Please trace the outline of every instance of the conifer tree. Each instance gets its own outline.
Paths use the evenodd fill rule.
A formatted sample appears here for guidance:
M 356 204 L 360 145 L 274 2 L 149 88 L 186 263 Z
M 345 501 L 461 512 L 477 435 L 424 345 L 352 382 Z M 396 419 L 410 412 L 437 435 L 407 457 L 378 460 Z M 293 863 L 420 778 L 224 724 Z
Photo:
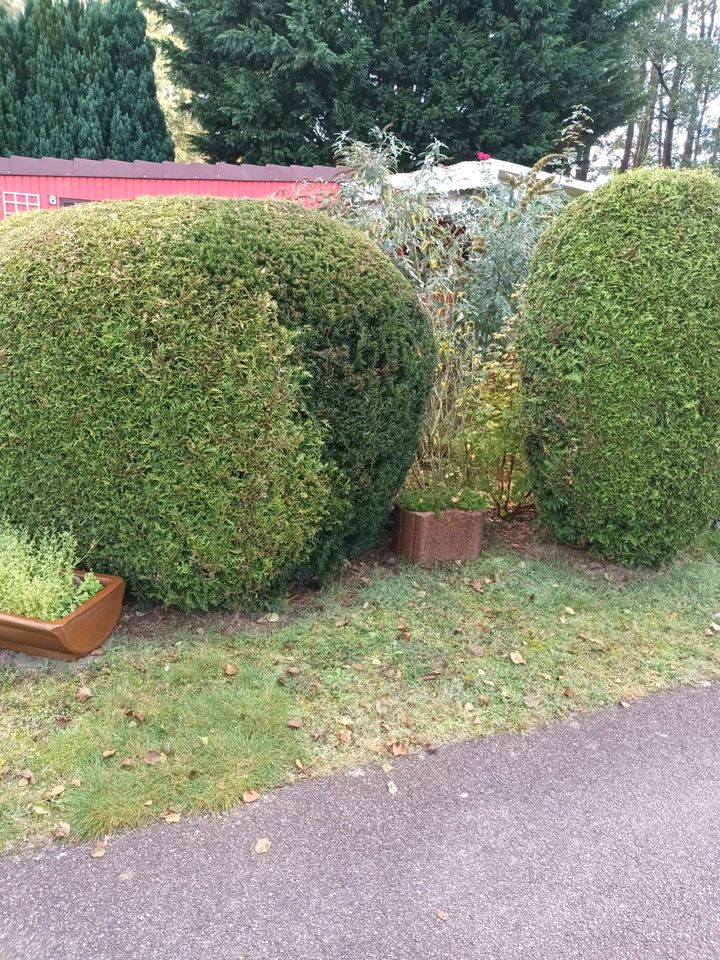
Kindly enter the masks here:
M 606 81 L 619 76 L 618 63 L 644 0 L 321 0 L 146 0 L 172 27 L 175 39 L 166 46 L 176 82 L 192 91 L 191 111 L 206 133 L 198 138 L 198 147 L 214 160 L 301 163 L 331 161 L 333 139 L 341 130 L 362 139 L 371 126 L 393 124 L 393 131 L 418 152 L 435 136 L 444 142 L 455 159 L 471 158 L 478 149 L 512 160 L 532 162 L 554 146 L 563 120 L 586 91 L 592 90 L 600 113 L 630 115 L 638 82 L 634 68 L 610 89 Z
M 26 0 L 24 12 L 18 19 L 0 18 L 0 151 L 36 156 L 163 160 L 174 158 L 174 148 L 157 96 L 153 70 L 154 48 L 146 36 L 146 21 L 135 0 Z
M 17 152 L 18 130 L 18 100 L 17 53 L 19 45 L 16 20 L 10 16 L 4 7 L 0 7 L 0 155 L 9 155 Z

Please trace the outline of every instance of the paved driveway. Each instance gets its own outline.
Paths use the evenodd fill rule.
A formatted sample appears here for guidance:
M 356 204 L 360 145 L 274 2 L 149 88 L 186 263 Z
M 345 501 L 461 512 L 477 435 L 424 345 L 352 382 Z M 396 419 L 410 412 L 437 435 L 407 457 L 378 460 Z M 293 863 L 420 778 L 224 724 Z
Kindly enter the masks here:
M 443 749 L 432 755 L 398 761 L 391 775 L 398 793 L 388 792 L 388 775 L 377 769 L 310 781 L 280 791 L 233 815 L 151 827 L 112 840 L 104 859 L 91 860 L 87 847 L 58 848 L 0 860 L 0 960 L 470 960 L 701 960 L 720 957 L 720 685 L 689 686 L 633 705 L 558 724 L 525 736 L 503 735 Z M 271 852 L 260 856 L 252 849 L 260 836 L 272 840 Z

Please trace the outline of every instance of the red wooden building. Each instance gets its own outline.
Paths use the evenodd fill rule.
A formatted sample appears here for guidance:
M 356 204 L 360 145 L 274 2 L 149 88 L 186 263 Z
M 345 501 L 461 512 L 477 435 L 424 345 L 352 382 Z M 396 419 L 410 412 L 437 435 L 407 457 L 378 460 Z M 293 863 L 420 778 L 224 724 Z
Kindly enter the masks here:
M 242 165 L 133 161 L 70 159 L 13 157 L 0 159 L 0 219 L 19 212 L 37 209 L 51 209 L 89 201 L 128 199 L 140 196 L 186 194 L 209 195 L 222 197 L 279 198 L 301 198 L 308 202 L 334 187 L 339 171 L 333 167 L 313 166 Z

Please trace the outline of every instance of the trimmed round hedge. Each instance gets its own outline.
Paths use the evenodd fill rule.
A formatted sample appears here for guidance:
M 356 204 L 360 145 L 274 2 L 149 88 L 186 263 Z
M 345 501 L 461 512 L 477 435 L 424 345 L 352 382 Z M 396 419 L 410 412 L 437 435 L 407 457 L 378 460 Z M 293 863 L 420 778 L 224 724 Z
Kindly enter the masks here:
M 8 219 L 0 228 L 0 511 L 36 530 L 47 525 L 71 528 L 94 569 L 124 575 L 138 596 L 188 608 L 251 604 L 295 572 L 325 570 L 342 556 L 376 540 L 415 451 L 433 373 L 435 341 L 413 291 L 397 269 L 360 233 L 292 203 L 173 197 L 88 205 Z
M 676 555 L 720 510 L 720 181 L 708 172 L 644 170 L 620 175 L 591 194 L 568 205 L 542 239 L 536 251 L 524 303 L 518 338 L 526 430 L 526 447 L 539 515 L 559 541 L 589 546 L 608 558 L 632 565 L 655 565 Z

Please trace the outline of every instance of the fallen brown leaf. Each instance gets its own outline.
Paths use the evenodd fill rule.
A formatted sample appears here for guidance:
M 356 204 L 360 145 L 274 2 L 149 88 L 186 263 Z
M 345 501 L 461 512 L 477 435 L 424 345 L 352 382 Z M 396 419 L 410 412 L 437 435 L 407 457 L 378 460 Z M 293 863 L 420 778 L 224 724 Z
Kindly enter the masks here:
M 93 695 L 89 687 L 85 685 L 80 685 L 76 692 L 76 700 L 80 703 L 84 703 L 91 699 Z
M 102 757 L 106 759 L 113 757 L 116 753 L 116 749 L 112 748 L 111 749 L 107 749 L 102 752 Z
M 63 784 L 58 784 L 44 791 L 41 795 L 41 799 L 45 801 L 50 801 L 63 794 L 66 788 Z
M 260 794 L 253 790 L 250 790 L 243 792 L 242 797 L 244 803 L 249 804 L 256 802 L 260 799 Z
M 469 645 L 468 649 L 471 654 L 475 657 L 485 657 L 485 647 L 481 645 Z
M 133 762 L 132 758 L 128 757 L 123 757 L 119 762 L 119 768 L 125 769 L 133 766 Z
M 403 756 L 408 754 L 408 748 L 405 744 L 396 741 L 392 743 L 390 748 L 392 753 L 395 757 L 399 756 Z
M 90 857 L 97 859 L 104 857 L 107 851 L 105 844 L 101 843 L 97 843 L 90 852 Z
M 20 776 L 18 781 L 18 785 L 22 787 L 35 784 L 36 779 L 33 773 L 30 769 L 27 768 L 20 771 Z
M 231 663 L 227 663 L 224 668 L 224 674 L 227 676 L 233 676 L 237 674 L 237 669 L 235 665 Z
M 287 726 L 292 729 L 299 729 L 303 726 L 303 722 L 301 718 L 296 717 L 294 718 L 290 718 L 287 722 Z
M 564 696 L 567 698 L 574 698 L 576 695 L 574 690 L 570 686 L 566 686 L 563 691 Z
M 438 909 L 436 913 L 437 918 L 442 921 L 445 922 L 449 920 L 449 915 L 446 911 Z
M 144 762 L 149 765 L 156 765 L 162 761 L 162 755 L 159 751 L 155 750 L 150 750 L 146 752 L 143 758 Z
M 267 838 L 261 838 L 257 840 L 254 849 L 255 853 L 260 854 L 267 854 L 271 848 L 272 844 L 271 840 Z
M 160 819 L 167 823 L 177 823 L 181 821 L 181 816 L 179 812 L 169 809 L 159 814 L 159 819 Z
M 517 665 L 525 664 L 526 661 L 522 654 L 518 651 L 515 650 L 510 652 L 509 657 L 512 662 Z
M 51 829 L 52 836 L 56 839 L 65 839 L 70 835 L 71 831 L 70 824 L 64 821 L 59 821 Z

